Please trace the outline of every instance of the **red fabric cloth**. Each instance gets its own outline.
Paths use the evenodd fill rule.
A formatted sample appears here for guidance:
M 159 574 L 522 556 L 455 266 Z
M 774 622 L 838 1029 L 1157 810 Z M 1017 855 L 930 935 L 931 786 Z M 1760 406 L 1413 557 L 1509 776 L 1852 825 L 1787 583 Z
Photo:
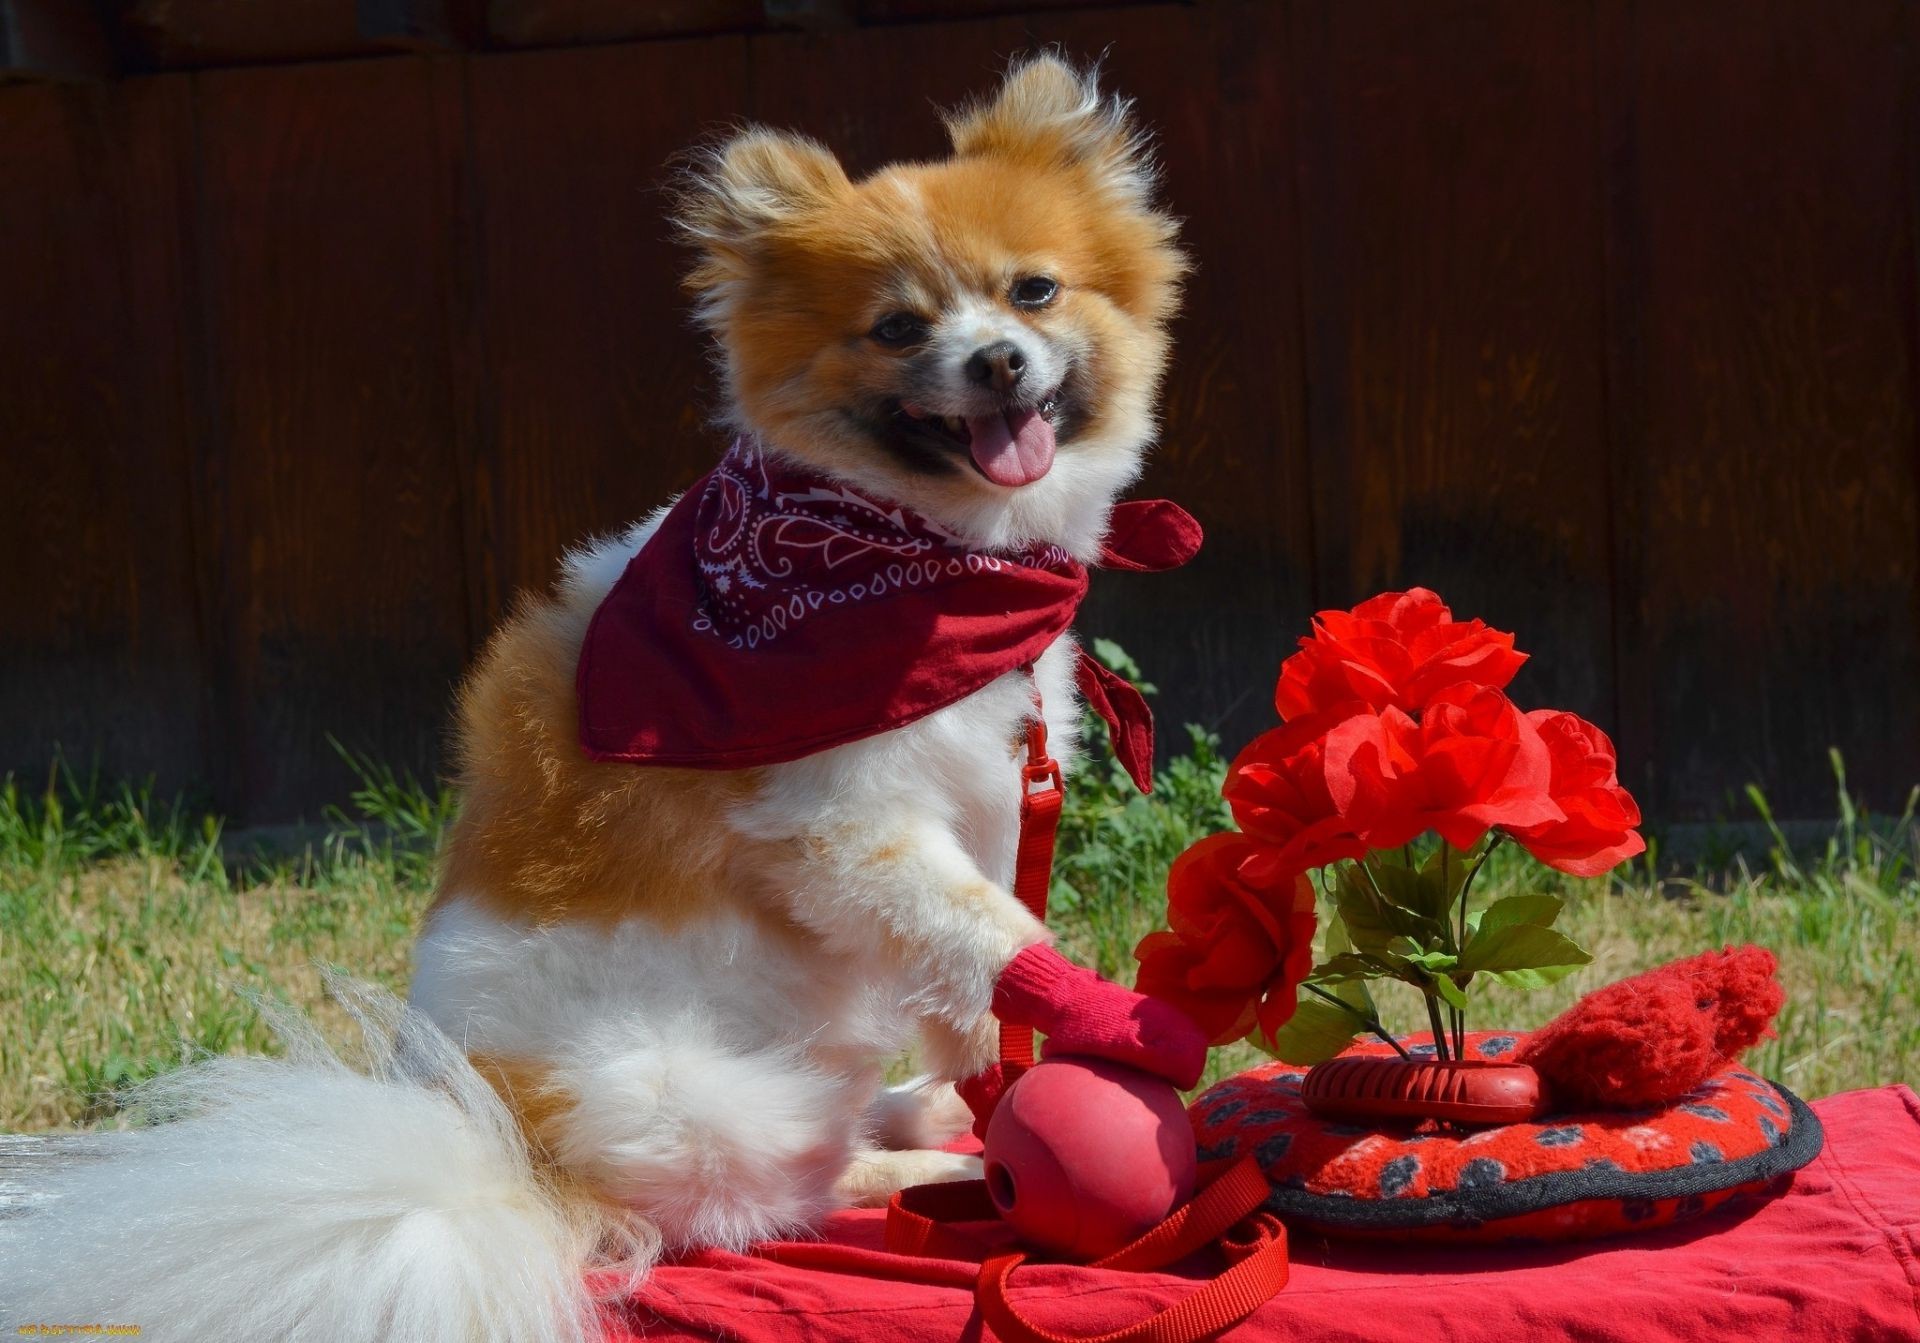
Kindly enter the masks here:
M 1122 987 L 1069 962 L 1048 945 L 1038 944 L 1025 948 L 1006 966 L 994 988 L 992 1014 L 1003 1023 L 1034 1028 L 1046 1035 L 1048 1054 L 1084 1055 L 1129 1065 L 1163 1078 L 1186 1090 L 1197 1084 L 1206 1062 L 1207 1040 L 1200 1030 L 1177 1008 Z
M 1014 555 L 980 551 L 907 509 L 812 475 L 744 440 L 672 509 L 602 602 L 585 637 L 577 674 L 582 747 L 594 759 L 727 770 L 786 761 L 899 727 L 955 702 L 1039 656 L 1071 623 L 1087 588 L 1087 569 L 1057 546 L 1034 546 Z M 1103 564 L 1153 572 L 1185 563 L 1201 543 L 1197 522 L 1168 501 L 1139 501 L 1115 507 Z M 1136 688 L 1082 654 L 1078 680 L 1091 706 L 1109 721 L 1117 754 L 1144 791 L 1151 778 L 1152 720 Z
M 1396 1247 L 1339 1245 L 1296 1236 L 1290 1286 L 1225 1338 L 1231 1343 L 1435 1343 L 1511 1343 L 1513 1339 L 1562 1338 L 1588 1343 L 1691 1343 L 1706 1339 L 1791 1339 L 1804 1343 L 1920 1338 L 1920 1100 L 1904 1086 L 1827 1097 L 1814 1105 L 1827 1129 L 1827 1147 L 1782 1196 L 1743 1215 L 1717 1214 L 1641 1237 L 1561 1247 Z M 984 1337 L 965 1287 L 920 1285 L 787 1266 L 752 1257 L 713 1253 L 658 1268 L 639 1296 L 607 1312 L 607 1343 L 653 1343 L 722 1338 L 745 1343 L 971 1343 Z M 1012 1298 L 1038 1320 L 1073 1334 L 1091 1334 L 1129 1324 L 1193 1289 L 1193 1278 L 1045 1265 L 1018 1270 Z M 862 1212 L 832 1218 L 827 1233 L 837 1243 L 877 1247 L 883 1215 Z

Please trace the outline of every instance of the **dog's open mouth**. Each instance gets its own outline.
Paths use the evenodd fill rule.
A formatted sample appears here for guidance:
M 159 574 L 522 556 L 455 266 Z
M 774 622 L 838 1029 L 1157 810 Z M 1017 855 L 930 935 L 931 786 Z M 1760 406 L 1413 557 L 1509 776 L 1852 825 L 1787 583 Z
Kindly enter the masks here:
M 1019 487 L 1043 478 L 1052 467 L 1057 445 L 1055 421 L 1059 406 L 1056 392 L 1031 409 L 1011 407 L 985 415 L 959 417 L 935 415 L 912 401 L 899 402 L 896 417 L 904 431 L 914 438 L 932 442 L 947 451 L 966 453 L 976 470 L 986 479 L 1002 486 Z

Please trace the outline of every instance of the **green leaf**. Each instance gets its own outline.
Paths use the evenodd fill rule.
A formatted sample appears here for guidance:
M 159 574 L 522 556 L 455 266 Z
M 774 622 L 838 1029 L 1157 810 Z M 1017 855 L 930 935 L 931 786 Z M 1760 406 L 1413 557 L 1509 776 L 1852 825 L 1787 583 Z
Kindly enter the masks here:
M 1447 920 L 1460 891 L 1476 860 L 1443 844 L 1423 862 L 1417 874 L 1416 897 L 1411 903 L 1416 910 L 1426 916 L 1443 923 Z
M 1440 951 L 1421 951 L 1417 952 L 1403 952 L 1404 959 L 1435 975 L 1443 975 L 1454 970 L 1459 963 L 1460 958 L 1451 953 Z
M 1565 903 L 1557 897 L 1542 895 L 1515 895 L 1498 900 L 1483 911 L 1477 920 L 1470 920 L 1477 934 L 1488 933 L 1507 927 L 1521 925 L 1552 927 Z
M 1483 919 L 1482 925 L 1459 958 L 1458 970 L 1464 973 L 1530 971 L 1557 971 L 1555 979 L 1592 960 L 1591 956 L 1568 938 L 1554 930 L 1534 924 L 1524 923 L 1489 928 Z
M 1322 944 L 1323 958 L 1331 958 L 1350 952 L 1354 949 L 1351 938 L 1342 920 L 1336 918 L 1323 921 Z
M 1261 1039 L 1257 1031 L 1252 1039 L 1257 1046 L 1277 1059 L 1300 1066 L 1311 1066 L 1337 1055 L 1350 1045 L 1363 1028 L 1358 1017 L 1342 1008 L 1310 996 L 1301 998 L 1292 1017 L 1271 1040 Z
M 1375 955 L 1349 952 L 1333 956 L 1316 966 L 1308 977 L 1309 981 L 1323 985 L 1337 984 L 1357 980 L 1400 976 L 1401 968 Z
M 1440 923 L 1394 901 L 1399 898 L 1392 886 L 1404 894 L 1411 889 L 1395 879 L 1381 886 L 1385 901 L 1355 866 L 1347 865 L 1334 870 L 1334 894 L 1339 916 L 1358 951 L 1373 953 L 1385 951 L 1395 938 L 1406 938 L 1422 948 L 1444 942 L 1445 930 Z M 1406 869 L 1387 868 L 1407 876 Z
M 1467 1006 L 1468 1002 L 1466 993 L 1450 976 L 1442 974 L 1434 976 L 1431 982 L 1439 996 L 1453 1007 L 1464 1010 Z
M 1564 978 L 1590 961 L 1591 957 L 1581 951 L 1581 960 L 1576 963 L 1505 970 L 1484 970 L 1479 972 L 1500 983 L 1509 987 L 1526 990 L 1543 988 Z

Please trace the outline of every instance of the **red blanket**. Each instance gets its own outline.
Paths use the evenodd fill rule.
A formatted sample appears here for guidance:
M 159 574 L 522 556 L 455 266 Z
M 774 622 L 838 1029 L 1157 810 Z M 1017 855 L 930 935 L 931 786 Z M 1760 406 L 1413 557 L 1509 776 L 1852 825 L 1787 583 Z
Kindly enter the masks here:
M 1351 1247 L 1296 1237 L 1292 1281 L 1284 1291 L 1226 1337 L 1232 1343 L 1304 1340 L 1324 1343 L 1510 1343 L 1516 1339 L 1567 1339 L 1587 1343 L 1649 1343 L 1653 1340 L 1920 1340 L 1920 1098 L 1903 1085 L 1830 1097 L 1813 1105 L 1826 1127 L 1827 1150 L 1797 1176 L 1785 1196 L 1740 1214 L 1719 1214 L 1648 1236 L 1565 1247 L 1460 1249 Z M 968 1292 L 780 1265 L 755 1257 L 709 1254 L 657 1269 L 643 1293 L 610 1314 L 607 1343 L 720 1338 L 748 1343 L 975 1343 L 982 1335 Z M 1132 1275 L 1066 1266 L 1023 1267 L 1014 1277 L 1014 1298 L 1037 1322 L 1074 1335 L 1096 1334 L 1134 1322 L 1193 1289 L 1193 1281 L 1172 1275 Z M 878 1246 L 881 1215 L 853 1212 L 833 1219 L 828 1234 L 837 1243 Z

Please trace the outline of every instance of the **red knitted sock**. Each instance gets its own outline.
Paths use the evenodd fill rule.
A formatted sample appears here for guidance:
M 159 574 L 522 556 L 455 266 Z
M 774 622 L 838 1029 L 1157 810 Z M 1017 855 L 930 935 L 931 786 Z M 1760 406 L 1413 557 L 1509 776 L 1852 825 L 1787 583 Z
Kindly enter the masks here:
M 1035 943 L 1019 952 L 1002 972 L 996 984 L 992 1005 L 995 1016 L 1007 1023 L 1032 1027 L 1047 1036 L 1047 1054 L 1087 1055 L 1129 1065 L 1159 1076 L 1184 1089 L 1196 1085 L 1204 1067 L 1208 1042 L 1198 1027 L 1176 1008 L 1121 987 L 1065 960 L 1049 946 Z

